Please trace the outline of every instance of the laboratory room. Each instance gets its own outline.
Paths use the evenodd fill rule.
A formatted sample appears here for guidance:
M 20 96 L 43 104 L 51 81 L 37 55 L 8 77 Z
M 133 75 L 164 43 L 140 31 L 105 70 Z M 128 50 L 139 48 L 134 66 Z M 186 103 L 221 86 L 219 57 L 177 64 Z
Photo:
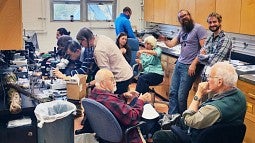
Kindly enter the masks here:
M 0 143 L 255 143 L 255 29 L 255 0 L 104 0 L 0 0 Z

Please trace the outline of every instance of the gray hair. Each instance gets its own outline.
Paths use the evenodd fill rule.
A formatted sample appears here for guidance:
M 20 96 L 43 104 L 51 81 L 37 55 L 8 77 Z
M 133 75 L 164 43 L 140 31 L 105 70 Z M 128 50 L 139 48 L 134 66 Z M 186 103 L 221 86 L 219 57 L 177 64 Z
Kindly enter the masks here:
M 226 60 L 225 62 L 219 62 L 214 64 L 212 68 L 216 68 L 216 76 L 221 77 L 223 79 L 223 83 L 224 85 L 233 87 L 237 85 L 236 84 L 238 79 L 238 74 L 237 74 L 235 69 L 233 65 L 229 64 Z
M 157 40 L 156 39 L 154 36 L 149 36 L 145 38 L 144 41 L 146 43 L 148 43 L 153 47 L 151 48 L 155 48 Z
M 110 76 L 108 75 L 111 75 L 112 73 L 110 70 L 106 69 L 101 69 L 99 70 L 98 70 L 95 76 L 95 82 L 96 82 L 95 84 L 97 87 L 101 84 L 99 83 L 103 81 Z

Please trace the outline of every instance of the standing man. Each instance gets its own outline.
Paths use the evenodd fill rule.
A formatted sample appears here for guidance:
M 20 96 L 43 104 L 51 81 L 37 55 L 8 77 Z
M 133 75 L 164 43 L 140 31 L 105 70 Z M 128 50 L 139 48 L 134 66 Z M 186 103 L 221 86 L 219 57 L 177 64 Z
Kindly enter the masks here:
M 188 95 L 193 83 L 198 75 L 199 75 L 202 68 L 198 63 L 197 55 L 199 54 L 201 47 L 203 47 L 205 39 L 207 34 L 205 29 L 200 25 L 194 22 L 188 10 L 180 10 L 178 13 L 178 19 L 180 23 L 182 28 L 177 37 L 173 38 L 170 42 L 170 40 L 165 41 L 165 44 L 170 47 L 176 46 L 177 44 L 181 44 L 181 52 L 176 64 L 171 81 L 170 92 L 169 99 L 170 97 L 169 108 L 168 114 L 172 114 L 178 113 L 182 114 L 187 108 L 187 101 Z
M 76 38 L 84 48 L 93 48 L 94 50 L 94 54 L 96 62 L 96 63 L 100 69 L 104 68 L 108 69 L 113 73 L 116 80 L 117 86 L 117 91 L 114 92 L 117 94 L 121 94 L 128 91 L 128 87 L 133 74 L 132 68 L 128 63 L 115 43 L 112 39 L 103 35 L 93 35 L 92 31 L 84 26 L 78 33 L 76 37 Z
M 208 37 L 205 43 L 205 46 L 201 49 L 200 54 L 198 57 L 200 62 L 201 63 L 205 65 L 205 66 L 201 75 L 202 79 L 202 81 L 206 81 L 207 80 L 206 75 L 211 66 L 215 64 L 216 62 L 220 62 L 225 60 L 229 60 L 232 47 L 232 43 L 231 39 L 227 36 L 226 36 L 224 32 L 221 28 L 222 16 L 219 14 L 215 12 L 213 12 L 208 16 L 207 20 L 209 27 L 210 31 L 212 31 L 213 32 L 210 37 Z
M 125 7 L 123 10 L 123 13 L 120 14 L 119 17 L 117 17 L 115 21 L 115 25 L 116 35 L 118 35 L 122 32 L 125 32 L 128 36 L 128 38 L 136 38 L 136 37 L 132 29 L 131 24 L 129 20 L 132 13 L 131 9 L 129 7 Z

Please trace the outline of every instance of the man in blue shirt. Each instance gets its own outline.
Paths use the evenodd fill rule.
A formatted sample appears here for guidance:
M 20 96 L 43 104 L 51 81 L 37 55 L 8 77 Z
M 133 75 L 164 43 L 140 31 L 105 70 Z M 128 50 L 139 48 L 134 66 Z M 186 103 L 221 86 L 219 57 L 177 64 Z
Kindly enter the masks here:
M 123 13 L 120 14 L 119 17 L 116 18 L 115 23 L 115 27 L 116 35 L 119 35 L 119 33 L 124 32 L 128 35 L 128 38 L 136 38 L 136 37 L 132 29 L 131 24 L 129 20 L 132 13 L 132 11 L 129 7 L 125 7 L 123 10 Z

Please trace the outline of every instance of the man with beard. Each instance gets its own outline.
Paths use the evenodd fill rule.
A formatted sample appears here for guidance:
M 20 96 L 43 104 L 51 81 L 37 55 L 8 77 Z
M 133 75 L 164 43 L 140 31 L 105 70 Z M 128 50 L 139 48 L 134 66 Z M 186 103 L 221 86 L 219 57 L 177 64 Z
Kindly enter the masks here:
M 221 27 L 222 17 L 220 14 L 213 12 L 208 16 L 207 20 L 209 27 L 210 31 L 212 31 L 213 32 L 210 37 L 208 37 L 205 43 L 205 46 L 201 49 L 200 54 L 198 57 L 200 62 L 201 63 L 205 65 L 205 66 L 201 75 L 202 79 L 202 81 L 206 81 L 207 80 L 206 75 L 208 72 L 211 66 L 218 62 L 226 60 L 229 60 L 232 47 L 232 43 L 231 39 L 227 36 L 225 34 L 223 30 L 221 30 Z
M 194 23 L 189 12 L 186 10 L 180 10 L 178 13 L 178 19 L 180 23 L 182 28 L 177 37 L 173 38 L 170 42 L 170 40 L 165 41 L 165 43 L 168 47 L 172 47 L 178 45 L 176 44 L 181 44 L 181 52 L 176 64 L 172 77 L 171 82 L 169 100 L 170 98 L 168 114 L 175 114 L 177 113 L 182 114 L 187 108 L 187 98 L 192 85 L 196 78 L 200 73 L 202 66 L 198 64 L 198 60 L 197 55 L 199 54 L 201 47 L 203 47 L 205 39 L 207 34 L 205 29 L 201 25 Z

